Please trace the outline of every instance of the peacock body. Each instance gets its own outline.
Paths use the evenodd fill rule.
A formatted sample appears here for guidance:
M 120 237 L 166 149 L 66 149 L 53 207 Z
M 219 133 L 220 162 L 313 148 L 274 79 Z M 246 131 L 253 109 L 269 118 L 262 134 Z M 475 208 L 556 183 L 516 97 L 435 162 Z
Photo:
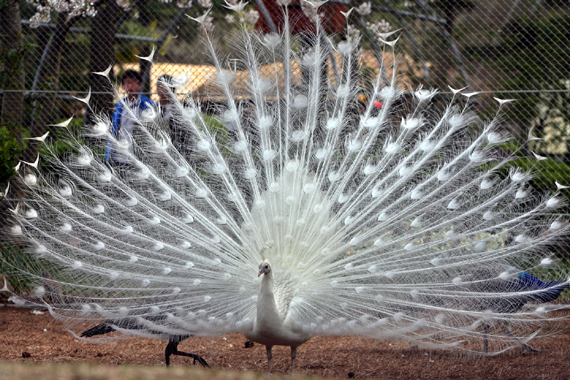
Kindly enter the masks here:
M 516 341 L 501 329 L 488 330 L 507 321 L 514 334 L 524 341 L 553 320 L 542 306 L 522 307 L 556 298 L 540 296 L 545 289 L 559 293 L 568 284 L 548 249 L 566 231 L 567 223 L 554 212 L 565 202 L 558 191 L 548 195 L 536 194 L 529 185 L 530 173 L 508 165 L 514 156 L 499 148 L 508 138 L 495 119 L 484 123 L 470 109 L 472 95 L 453 90 L 454 98 L 437 112 L 433 110 L 437 91 L 420 89 L 406 96 L 394 67 L 383 67 L 367 88 L 357 82 L 357 41 L 348 39 L 335 45 L 317 31 L 309 47 L 299 51 L 287 30 L 281 35 L 244 32 L 241 60 L 223 63 L 207 40 L 217 72 L 216 87 L 208 95 L 217 102 L 219 129 L 201 111 L 201 100 L 191 97 L 181 100 L 171 92 L 171 114 L 177 126 L 193 144 L 191 152 L 182 154 L 164 127 L 159 106 L 141 112 L 125 107 L 135 121 L 130 145 L 110 134 L 110 121 L 102 116 L 85 133 L 104 148 L 108 142 L 129 159 L 121 168 L 107 166 L 98 152 L 71 136 L 76 155 L 39 157 L 53 169 L 49 175 L 26 164 L 20 175 L 34 196 L 14 209 L 16 223 L 11 234 L 25 236 L 30 244 L 29 254 L 40 258 L 53 278 L 37 277 L 36 299 L 47 303 L 53 315 L 81 328 L 106 320 L 124 321 L 111 326 L 122 333 L 162 338 L 219 335 L 237 331 L 262 344 L 296 347 L 316 335 L 351 335 L 412 340 L 427 346 L 480 352 L 484 339 L 495 353 L 516 346 Z M 323 68 L 332 53 L 343 57 L 338 82 L 331 84 Z M 527 271 L 549 273 L 563 282 L 519 285 Z M 379 110 L 370 104 L 360 113 L 355 95 L 361 92 L 383 104 Z M 168 84 L 174 88 L 188 79 L 180 75 Z M 393 49 L 393 36 L 384 36 L 388 50 Z M 236 97 L 236 77 L 245 83 Z M 303 81 L 294 72 L 294 67 L 302 67 Z

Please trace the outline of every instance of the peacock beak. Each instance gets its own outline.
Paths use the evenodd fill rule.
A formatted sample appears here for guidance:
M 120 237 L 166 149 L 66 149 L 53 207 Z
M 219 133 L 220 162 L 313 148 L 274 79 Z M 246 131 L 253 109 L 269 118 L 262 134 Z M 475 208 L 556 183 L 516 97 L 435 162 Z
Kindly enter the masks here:
M 258 278 L 262 273 L 263 275 L 263 271 L 261 268 L 258 273 Z

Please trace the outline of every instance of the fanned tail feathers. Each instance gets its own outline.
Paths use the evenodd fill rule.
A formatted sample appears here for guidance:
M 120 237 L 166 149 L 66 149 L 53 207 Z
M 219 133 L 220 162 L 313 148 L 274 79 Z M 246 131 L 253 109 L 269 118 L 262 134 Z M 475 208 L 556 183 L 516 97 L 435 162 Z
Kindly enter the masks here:
M 256 277 L 258 262 L 267 258 L 272 265 L 277 306 L 281 315 L 292 315 L 294 329 L 310 335 L 352 335 L 419 340 L 428 345 L 478 350 L 484 333 L 480 326 L 508 320 L 517 333 L 530 336 L 540 323 L 550 319 L 539 309 L 520 309 L 539 289 L 521 289 L 511 285 L 520 272 L 540 268 L 550 254 L 547 248 L 567 230 L 567 222 L 552 212 L 565 202 L 558 192 L 544 198 L 529 187 L 530 173 L 511 167 L 500 146 L 507 138 L 494 119 L 484 123 L 470 111 L 469 100 L 457 95 L 436 115 L 431 108 L 436 91 L 421 89 L 405 97 L 394 70 L 384 66 L 369 88 L 358 88 L 356 41 L 343 41 L 334 48 L 318 33 L 311 46 L 292 54 L 292 36 L 272 34 L 261 36 L 245 32 L 242 60 L 226 65 L 213 54 L 217 88 L 209 95 L 218 105 L 217 122 L 203 115 L 200 98 L 172 99 L 175 128 L 193 143 L 192 152 L 184 153 L 163 127 L 159 109 L 125 111 L 135 120 L 132 149 L 110 135 L 110 121 L 103 117 L 85 133 L 105 147 L 108 140 L 128 158 L 128 166 L 110 169 L 92 149 L 70 135 L 78 150 L 76 155 L 42 157 L 56 172 L 29 171 L 24 179 L 34 195 L 16 214 L 21 227 L 11 232 L 25 235 L 31 243 L 29 253 L 51 263 L 61 291 L 60 302 L 51 304 L 53 313 L 76 323 L 129 318 L 137 321 L 137 332 L 207 336 L 247 330 L 253 322 L 260 279 Z M 341 56 L 338 83 L 328 83 L 325 66 L 330 55 Z M 497 352 L 515 343 L 499 330 L 488 337 Z M 383 102 L 380 110 L 370 105 L 359 114 L 356 94 L 364 90 L 370 99 Z M 39 285 L 34 296 L 48 300 L 50 290 Z M 246 82 L 236 97 L 236 78 Z

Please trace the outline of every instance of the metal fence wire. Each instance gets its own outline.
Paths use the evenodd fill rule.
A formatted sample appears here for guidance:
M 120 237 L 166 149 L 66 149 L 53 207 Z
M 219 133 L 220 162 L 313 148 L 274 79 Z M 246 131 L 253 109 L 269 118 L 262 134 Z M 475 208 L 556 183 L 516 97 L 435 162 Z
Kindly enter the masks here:
M 492 117 L 497 111 L 498 103 L 492 98 L 517 99 L 503 110 L 503 125 L 516 139 L 522 148 L 521 164 L 536 170 L 538 185 L 551 188 L 555 181 L 570 185 L 569 151 L 570 93 L 570 0 L 374 0 L 367 2 L 344 0 L 330 0 L 320 8 L 324 31 L 338 39 L 360 35 L 362 43 L 361 70 L 375 69 L 383 47 L 382 34 L 399 30 L 398 55 L 402 76 L 411 88 L 421 85 L 449 92 L 448 85 L 454 88 L 467 87 L 466 92 L 479 92 L 477 106 L 482 114 Z M 20 3 L 25 60 L 25 88 L 28 124 L 33 124 L 38 110 L 36 101 L 50 93 L 58 95 L 52 122 L 83 112 L 83 107 L 72 96 L 82 97 L 89 87 L 103 112 L 111 112 L 113 99 L 108 98 L 109 88 L 94 71 L 102 72 L 112 64 L 111 73 L 118 79 L 126 69 L 135 69 L 144 74 L 144 91 L 156 100 L 156 83 L 161 75 L 189 75 L 190 81 L 180 92 L 197 96 L 208 91 L 215 71 L 206 53 L 200 28 L 212 28 L 213 37 L 218 40 L 222 54 L 230 54 L 235 45 L 237 23 L 244 22 L 251 28 L 264 32 L 279 31 L 281 24 L 278 16 L 286 5 L 295 20 L 293 32 L 299 34 L 311 32 L 311 8 L 302 0 L 253 0 L 237 13 L 227 8 L 241 6 L 236 0 L 162 0 L 99 0 L 92 3 L 63 0 L 50 8 L 46 3 L 31 0 Z M 211 7 L 201 26 L 186 16 L 198 17 Z M 142 58 L 154 52 L 154 66 Z M 341 12 L 346 12 L 354 8 L 347 21 Z M 61 61 L 54 57 L 54 51 L 60 51 Z M 17 91 L 4 86 L 2 93 Z M 538 138 L 527 143 L 529 135 Z M 54 80 L 54 69 L 60 74 Z

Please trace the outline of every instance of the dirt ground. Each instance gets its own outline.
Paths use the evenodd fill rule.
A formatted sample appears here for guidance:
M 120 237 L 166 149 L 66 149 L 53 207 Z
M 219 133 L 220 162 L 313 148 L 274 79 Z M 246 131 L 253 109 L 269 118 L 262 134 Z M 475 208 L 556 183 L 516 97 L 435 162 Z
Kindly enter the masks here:
M 521 353 L 518 349 L 493 357 L 472 357 L 444 351 L 426 351 L 413 348 L 407 343 L 391 342 L 380 342 L 375 340 L 343 337 L 315 337 L 298 349 L 296 373 L 332 378 L 405 379 L 570 379 L 570 363 L 568 351 L 570 344 L 570 328 L 557 337 L 533 340 L 531 345 L 543 351 L 539 353 Z M 76 339 L 47 313 L 40 314 L 31 310 L 5 306 L 0 308 L 0 362 L 47 363 L 76 362 L 111 365 L 129 364 L 151 366 L 164 366 L 164 350 L 166 342 L 139 338 L 113 341 L 107 344 L 94 344 Z M 246 339 L 238 333 L 216 338 L 192 338 L 181 343 L 178 349 L 202 355 L 213 368 L 235 371 L 253 371 L 264 372 L 266 368 L 265 348 L 257 343 L 251 348 L 245 348 Z M 281 373 L 289 371 L 289 348 L 275 347 L 272 372 Z M 172 356 L 172 367 L 193 366 L 192 359 L 176 356 Z

